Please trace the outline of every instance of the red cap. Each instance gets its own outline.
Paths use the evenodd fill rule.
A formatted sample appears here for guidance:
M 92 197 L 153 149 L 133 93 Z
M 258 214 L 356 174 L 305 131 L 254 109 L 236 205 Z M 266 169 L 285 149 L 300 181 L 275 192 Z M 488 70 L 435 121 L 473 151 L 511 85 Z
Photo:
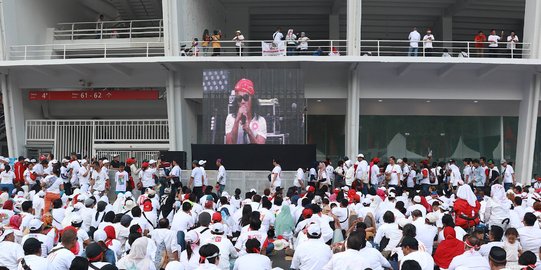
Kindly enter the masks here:
M 145 212 L 152 211 L 153 207 L 152 206 L 152 202 L 150 201 L 145 201 L 143 205 L 143 209 Z
M 538 176 L 537 181 L 541 181 L 541 177 L 539 177 Z
M 372 160 L 373 163 L 376 164 L 380 162 L 380 159 L 378 157 L 374 157 Z
M 214 212 L 216 213 L 213 213 L 212 217 L 212 221 L 216 222 L 220 222 L 222 221 L 222 217 L 220 213 L 218 212 Z
M 308 208 L 305 208 L 302 212 L 302 216 L 305 218 L 310 218 L 313 214 L 313 213 L 312 209 Z
M 244 79 L 239 80 L 235 86 L 235 92 L 246 92 L 250 95 L 254 95 L 255 94 L 253 82 L 251 80 L 243 78 Z
M 308 192 L 315 192 L 315 187 L 314 186 L 310 186 L 308 189 Z
M 360 195 L 357 194 L 353 196 L 353 201 L 357 203 L 360 202 L 361 198 L 360 199 Z
M 145 168 L 149 167 L 149 163 L 147 162 L 143 162 L 141 166 Z
M 40 161 L 46 160 L 47 159 L 45 155 L 41 155 L 39 158 Z

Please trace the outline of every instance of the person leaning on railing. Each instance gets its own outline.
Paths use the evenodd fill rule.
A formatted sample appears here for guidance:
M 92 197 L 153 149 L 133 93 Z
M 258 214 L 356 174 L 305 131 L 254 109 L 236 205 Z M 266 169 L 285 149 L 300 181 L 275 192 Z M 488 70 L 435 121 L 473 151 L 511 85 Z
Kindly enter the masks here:
M 220 56 L 221 52 L 221 42 L 220 44 L 221 37 L 222 35 L 221 30 L 214 30 L 214 33 L 211 38 L 212 40 L 212 45 L 213 51 L 212 56 Z
M 235 41 L 235 47 L 238 56 L 241 56 L 243 43 L 244 39 L 245 39 L 240 30 L 237 30 L 234 39 L 233 37 L 233 41 Z

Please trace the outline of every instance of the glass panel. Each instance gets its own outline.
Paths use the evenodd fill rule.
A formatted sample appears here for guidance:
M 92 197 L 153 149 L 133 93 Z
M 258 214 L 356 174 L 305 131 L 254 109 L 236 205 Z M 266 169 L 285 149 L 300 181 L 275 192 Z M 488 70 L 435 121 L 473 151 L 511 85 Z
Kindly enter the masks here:
M 509 161 L 509 160 L 514 162 L 516 160 L 516 156 L 518 127 L 518 117 L 503 117 L 503 127 L 504 149 L 504 158 Z
M 343 156 L 345 151 L 345 115 L 308 115 L 307 118 L 308 127 L 307 136 L 307 144 L 316 144 L 317 156 L 317 160 L 323 160 L 328 157 L 332 160 L 336 160 Z
M 425 159 L 431 149 L 433 153 L 433 160 L 447 160 L 451 158 L 458 160 L 468 157 L 473 158 L 485 157 L 499 159 L 501 155 L 500 135 L 501 126 L 500 117 L 465 117 L 443 116 L 360 116 L 360 137 L 359 142 L 360 152 L 371 158 L 376 156 L 385 158 L 392 155 L 398 158 L 406 157 L 415 160 Z

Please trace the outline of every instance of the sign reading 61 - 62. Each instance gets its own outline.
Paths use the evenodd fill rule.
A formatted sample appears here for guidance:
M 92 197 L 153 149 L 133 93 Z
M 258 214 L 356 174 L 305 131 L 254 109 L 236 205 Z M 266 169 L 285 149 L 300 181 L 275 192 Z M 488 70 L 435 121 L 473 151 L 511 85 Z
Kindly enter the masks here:
M 159 97 L 159 91 L 157 90 L 83 90 L 73 90 L 71 91 L 30 91 L 28 96 L 29 100 L 157 100 Z

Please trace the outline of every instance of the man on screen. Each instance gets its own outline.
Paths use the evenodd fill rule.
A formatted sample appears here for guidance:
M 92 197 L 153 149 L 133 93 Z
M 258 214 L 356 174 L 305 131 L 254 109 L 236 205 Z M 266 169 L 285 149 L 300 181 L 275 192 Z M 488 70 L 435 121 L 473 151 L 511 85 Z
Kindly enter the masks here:
M 226 144 L 265 144 L 266 140 L 267 131 L 265 118 L 257 114 L 257 110 L 259 105 L 258 99 L 254 96 L 255 94 L 253 83 L 251 80 L 245 79 L 239 80 L 235 86 L 235 98 L 232 105 L 232 113 L 227 116 L 225 125 L 226 139 Z

